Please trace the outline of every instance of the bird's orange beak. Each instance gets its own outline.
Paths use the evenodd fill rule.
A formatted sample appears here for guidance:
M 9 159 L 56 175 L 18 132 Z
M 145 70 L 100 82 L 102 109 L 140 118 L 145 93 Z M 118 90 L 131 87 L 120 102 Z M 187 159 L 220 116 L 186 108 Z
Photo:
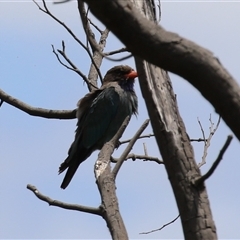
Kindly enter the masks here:
M 132 71 L 124 76 L 128 79 L 133 79 L 137 77 L 138 75 L 136 71 L 132 70 Z

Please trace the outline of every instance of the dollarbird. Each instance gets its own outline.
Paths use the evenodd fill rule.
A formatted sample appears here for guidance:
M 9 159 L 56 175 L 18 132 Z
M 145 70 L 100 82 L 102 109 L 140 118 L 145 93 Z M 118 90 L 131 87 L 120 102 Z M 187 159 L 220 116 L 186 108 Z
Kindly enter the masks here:
M 101 149 L 106 142 L 111 140 L 121 126 L 127 116 L 132 116 L 132 114 L 137 114 L 138 102 L 134 89 L 134 80 L 137 76 L 137 72 L 127 65 L 120 65 L 112 68 L 107 72 L 103 80 L 103 83 L 100 89 L 94 90 L 78 101 L 77 116 L 78 122 L 74 140 L 68 152 L 68 156 L 59 168 L 59 174 L 68 169 L 61 185 L 61 188 L 64 189 L 68 186 L 79 165 L 84 161 L 97 149 Z

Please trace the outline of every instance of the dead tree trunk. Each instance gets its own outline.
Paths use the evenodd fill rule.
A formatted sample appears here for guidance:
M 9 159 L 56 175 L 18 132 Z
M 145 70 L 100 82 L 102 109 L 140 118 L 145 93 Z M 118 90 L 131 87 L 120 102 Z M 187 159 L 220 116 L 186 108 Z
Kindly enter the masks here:
M 153 129 L 161 154 L 163 158 L 168 176 L 174 192 L 180 215 L 185 239 L 202 239 L 217 239 L 216 228 L 213 220 L 205 185 L 203 185 L 199 188 L 194 187 L 192 183 L 197 177 L 200 177 L 200 172 L 194 158 L 194 153 L 183 122 L 178 110 L 177 102 L 172 87 L 171 81 L 167 72 L 137 57 L 135 59 L 139 76 L 141 90 L 146 103 L 147 108 Z M 144 1 L 132 0 L 135 5 L 145 16 L 149 20 L 154 21 L 155 19 L 153 6 L 151 1 Z

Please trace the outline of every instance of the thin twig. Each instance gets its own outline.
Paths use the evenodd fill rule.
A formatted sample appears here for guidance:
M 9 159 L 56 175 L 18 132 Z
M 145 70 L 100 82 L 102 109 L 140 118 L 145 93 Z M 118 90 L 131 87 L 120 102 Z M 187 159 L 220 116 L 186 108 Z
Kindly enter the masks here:
M 148 156 L 144 155 L 140 155 L 132 153 L 128 155 L 125 159 L 126 162 L 127 160 L 132 159 L 134 161 L 138 159 L 140 160 L 147 161 L 151 161 L 155 162 L 159 164 L 164 164 L 164 162 L 163 161 L 156 157 Z M 111 161 L 111 162 L 116 163 L 118 163 L 116 162 L 120 159 L 117 158 L 113 158 L 112 156 Z
M 42 0 L 43 4 L 43 5 L 45 9 L 44 9 L 34 0 L 32 1 L 38 6 L 39 10 L 40 10 L 50 16 L 57 22 L 64 27 L 67 31 L 74 39 L 77 42 L 85 49 L 91 60 L 93 65 L 95 65 L 96 69 L 98 72 L 100 78 L 102 79 L 102 77 L 101 73 L 96 65 L 91 53 L 89 49 L 82 43 L 80 39 L 78 39 L 74 33 L 72 31 L 65 23 L 61 21 L 51 13 L 47 7 L 45 0 Z
M 101 35 L 103 31 L 95 24 L 92 22 L 90 18 L 87 18 L 90 24 L 91 24 Z
M 88 78 L 90 82 L 97 85 L 98 72 L 93 64 L 91 64 L 89 72 Z M 98 44 L 102 52 L 106 45 L 106 40 L 108 36 L 109 32 L 108 28 L 107 30 L 106 28 L 102 33 Z M 93 53 L 93 57 L 95 61 L 95 63 L 98 68 L 101 66 L 103 58 L 101 54 L 97 51 L 94 51 Z M 104 79 L 100 78 L 101 83 L 104 81 L 102 80 Z M 101 71 L 99 69 L 97 70 Z
M 198 142 L 206 142 L 206 139 L 199 138 L 197 139 L 190 139 L 190 141 L 195 142 L 193 141 Z
M 0 88 L 0 97 L 1 101 L 3 101 L 23 111 L 32 116 L 34 116 L 52 119 L 72 119 L 76 118 L 76 109 L 72 110 L 56 110 L 40 108 L 33 107 L 9 95 L 2 90 Z
M 131 54 L 130 54 L 126 56 L 121 58 L 116 58 L 116 59 L 105 56 L 104 56 L 107 60 L 115 62 L 120 62 L 128 59 L 134 56 Z
M 86 12 L 85 7 L 83 4 L 81 9 L 79 9 L 79 10 L 84 17 L 84 22 L 82 22 L 84 30 L 85 28 L 87 32 L 86 37 L 87 43 L 87 47 L 89 42 L 90 43 L 92 50 L 93 53 L 95 51 L 94 46 L 92 46 L 91 42 L 88 41 L 88 36 L 89 34 L 92 38 L 92 39 L 97 46 L 98 44 L 95 38 L 95 35 L 90 26 L 88 19 L 88 15 L 90 11 L 89 7 Z
M 205 134 L 203 128 L 199 119 L 200 118 L 197 118 L 198 120 L 199 125 L 203 136 L 204 141 L 206 142 Z
M 225 152 L 229 146 L 233 138 L 232 134 L 231 136 L 230 134 L 227 138 L 227 139 L 224 145 L 220 151 L 219 154 L 217 158 L 214 162 L 212 166 L 208 171 L 208 172 L 196 180 L 195 180 L 194 184 L 195 186 L 199 186 L 203 184 L 203 182 L 211 176 L 219 164 L 222 159 Z
M 114 178 L 116 178 L 117 174 L 123 163 L 125 159 L 131 150 L 133 146 L 139 137 L 146 128 L 148 125 L 150 120 L 148 118 L 142 125 L 139 129 L 135 134 L 124 151 L 117 162 L 112 171 Z
M 86 83 L 87 83 L 89 91 L 91 89 L 89 85 L 90 85 L 96 89 L 99 89 L 94 85 L 89 81 L 89 80 L 75 65 L 67 56 L 65 52 L 65 44 L 63 40 L 62 42 L 62 50 L 57 50 L 61 55 L 69 64 L 72 67 L 70 67 L 62 62 L 60 58 L 56 52 L 54 46 L 52 45 L 53 52 L 57 58 L 60 63 L 61 64 L 68 69 L 73 71 L 77 73 L 84 81 Z
M 113 51 L 103 53 L 105 54 L 103 55 L 108 56 L 120 53 L 129 51 L 127 49 L 127 48 L 126 49 L 125 47 L 120 49 Z
M 148 135 L 143 135 L 138 138 L 138 140 L 142 138 L 149 138 L 154 136 L 154 134 L 146 134 Z M 131 139 L 126 139 L 128 140 L 119 141 L 119 145 L 127 143 L 131 141 Z
M 198 122 L 200 126 L 203 136 L 204 142 L 204 150 L 202 158 L 202 160 L 198 165 L 199 168 L 206 163 L 207 151 L 210 146 L 211 139 L 214 134 L 216 131 L 220 123 L 221 118 L 220 115 L 216 126 L 214 129 L 214 124 L 211 119 L 211 113 L 210 115 L 209 122 L 210 120 L 209 135 L 207 139 L 206 139 L 203 128 L 202 127 L 201 123 L 198 118 Z
M 138 233 L 141 234 L 148 234 L 158 231 L 162 230 L 162 229 L 171 224 L 175 222 L 180 216 L 180 213 L 178 216 L 171 221 L 165 224 L 160 228 L 146 232 Z
M 84 9 L 84 4 L 82 0 L 78 0 L 78 6 L 80 15 L 84 28 L 87 38 L 88 36 L 88 40 L 90 43 L 92 48 L 94 48 L 94 51 L 98 51 L 102 56 L 103 57 L 111 61 L 117 62 L 125 60 L 133 56 L 131 55 L 133 54 L 128 55 L 128 56 L 117 59 L 114 59 L 107 56 L 103 53 L 102 52 L 100 48 L 93 37 L 89 33 L 85 23 L 86 22 L 85 17 L 85 13 L 81 10 Z
M 61 1 L 54 1 L 53 4 L 59 4 L 69 2 L 72 0 L 63 0 Z
M 147 147 L 145 143 L 143 143 L 144 153 L 147 157 L 148 156 Z
M 83 28 L 86 34 L 87 39 L 91 45 L 92 50 L 94 53 L 95 49 L 95 47 L 96 45 L 98 50 L 99 48 L 99 53 L 101 56 L 101 46 L 99 46 L 94 37 L 94 34 L 91 29 L 88 21 L 87 14 L 88 14 L 85 9 L 84 4 L 82 1 L 78 1 L 78 8 L 81 19 L 82 20 Z M 91 55 L 92 64 L 93 64 L 98 74 L 101 81 L 102 83 L 103 79 L 103 78 L 99 69 L 99 67 L 96 63 L 93 56 Z M 89 40 L 89 35 L 91 39 L 91 41 L 89 41 Z M 90 52 L 88 48 L 87 46 L 88 51 Z
M 95 208 L 81 205 L 77 204 L 71 204 L 56 200 L 54 200 L 47 196 L 40 193 L 36 187 L 32 185 L 28 184 L 27 186 L 27 190 L 28 189 L 34 193 L 37 198 L 49 204 L 49 206 L 54 206 L 65 209 L 70 210 L 78 211 L 82 212 L 89 213 L 101 216 L 103 215 L 102 210 L 99 206 L 99 208 Z

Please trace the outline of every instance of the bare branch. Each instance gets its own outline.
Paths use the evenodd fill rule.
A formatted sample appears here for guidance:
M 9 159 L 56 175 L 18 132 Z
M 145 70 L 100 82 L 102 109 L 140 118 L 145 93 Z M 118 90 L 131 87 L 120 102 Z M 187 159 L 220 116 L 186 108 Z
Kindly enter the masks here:
M 98 50 L 99 48 L 99 52 L 101 56 L 101 47 L 103 46 L 99 46 L 96 41 L 94 37 L 94 35 L 90 27 L 88 20 L 86 11 L 84 5 L 82 1 L 81 1 L 79 2 L 78 3 L 78 8 L 79 12 L 82 22 L 84 30 L 86 34 L 87 39 L 90 43 L 92 48 L 93 52 L 95 51 L 95 47 L 96 45 Z M 92 64 L 94 65 L 95 69 L 97 72 L 102 83 L 103 79 L 103 78 L 99 69 L 100 65 L 97 65 L 95 61 L 93 56 L 91 55 Z M 89 49 L 87 48 L 89 53 L 90 53 Z M 89 39 L 90 37 L 91 41 L 89 41 Z M 103 33 L 102 34 L 103 36 Z M 90 80 L 91 82 L 91 79 Z
M 198 121 L 199 124 L 203 135 L 204 141 L 204 151 L 202 159 L 202 163 L 201 161 L 198 165 L 199 168 L 206 163 L 207 151 L 210 146 L 210 142 L 212 137 L 216 131 L 220 123 L 221 118 L 220 115 L 216 126 L 214 129 L 214 124 L 211 119 L 211 113 L 210 115 L 210 119 L 209 117 L 210 124 L 209 131 L 209 135 L 207 139 L 205 137 L 204 131 L 201 124 L 199 120 Z
M 138 233 L 141 234 L 147 234 L 162 230 L 162 229 L 171 224 L 175 222 L 180 216 L 180 213 L 178 216 L 171 221 L 165 224 L 160 228 L 146 232 Z
M 202 176 L 196 180 L 194 181 L 194 185 L 197 186 L 197 187 L 202 185 L 206 179 L 208 179 L 213 173 L 219 164 L 222 159 L 225 152 L 229 146 L 233 138 L 233 136 L 231 135 L 229 135 L 224 145 L 220 151 L 218 156 L 216 160 L 214 162 L 212 166 L 207 173 Z
M 88 50 L 85 45 L 81 42 L 81 40 L 76 37 L 76 36 L 72 31 L 67 25 L 52 14 L 49 10 L 46 4 L 45 0 L 42 0 L 44 8 L 44 9 L 36 2 L 38 1 L 33 0 L 34 3 L 38 6 L 39 10 L 45 13 L 51 17 L 57 22 L 64 27 L 71 36 L 87 51 Z
M 140 155 L 132 153 L 128 155 L 125 159 L 126 162 L 128 159 L 132 159 L 134 161 L 138 159 L 140 160 L 147 161 L 151 161 L 155 162 L 159 164 L 164 164 L 164 162 L 156 157 L 153 157 L 144 155 Z M 112 156 L 111 161 L 111 162 L 116 163 L 117 163 L 119 159 L 117 158 L 113 158 Z
M 127 156 L 131 150 L 133 146 L 139 137 L 148 125 L 150 120 L 148 118 L 142 125 L 133 137 L 124 151 L 117 162 L 112 171 L 114 178 L 116 178 L 118 172 Z
M 89 36 L 91 36 L 91 38 L 94 43 L 94 45 L 98 45 L 98 44 L 95 38 L 95 35 L 92 30 L 89 23 L 88 16 L 89 10 L 87 10 L 86 12 L 85 7 L 83 3 L 80 7 L 78 7 L 80 15 L 82 16 L 82 21 L 83 27 L 85 31 L 87 40 L 87 42 L 89 42 L 91 46 L 93 52 L 95 51 L 95 47 L 91 44 L 93 43 L 89 41 Z
M 130 119 L 129 115 L 124 121 L 118 131 L 114 136 L 109 142 L 105 143 L 98 156 L 98 158 L 95 164 L 95 168 L 94 170 L 95 174 L 95 178 L 97 179 L 103 174 L 105 170 L 108 166 L 109 165 L 111 156 L 117 144 L 119 139 L 122 135 L 130 120 Z
M 27 190 L 28 189 L 34 193 L 37 198 L 49 204 L 49 206 L 54 206 L 65 209 L 69 210 L 73 210 L 82 212 L 89 213 L 101 216 L 103 215 L 102 210 L 99 206 L 99 208 L 95 208 L 81 205 L 77 204 L 71 204 L 56 200 L 54 200 L 47 196 L 40 193 L 36 187 L 32 185 L 28 184 L 27 186 Z
M 147 147 L 145 143 L 143 143 L 144 152 L 145 156 L 148 156 Z
M 106 222 L 112 237 L 112 239 L 128 239 L 126 229 L 122 218 L 119 210 L 118 201 L 116 194 L 116 190 L 115 179 L 111 171 L 110 162 L 110 157 L 113 152 L 116 145 L 120 137 L 122 136 L 123 132 L 128 124 L 130 119 L 129 115 L 124 121 L 120 128 L 113 138 L 109 142 L 105 143 L 98 156 L 98 158 L 95 164 L 94 172 L 97 181 L 96 182 L 101 196 L 102 204 L 101 206 L 103 210 L 103 217 Z
M 90 82 L 97 85 L 97 79 L 99 74 L 98 73 L 100 72 L 99 67 L 101 66 L 103 58 L 101 54 L 97 51 L 94 51 L 93 56 L 94 62 L 95 60 L 95 65 L 91 64 L 88 77 Z M 108 36 L 109 32 L 108 28 L 107 30 L 106 28 L 102 33 L 100 38 L 98 46 L 99 46 L 102 52 L 105 47 L 106 45 L 106 40 Z M 102 84 L 103 80 L 100 76 L 100 80 Z
M 52 45 L 53 52 L 57 58 L 60 63 L 65 67 L 70 70 L 74 71 L 75 72 L 83 79 L 85 83 L 87 83 L 88 88 L 89 90 L 91 89 L 90 84 L 93 88 L 98 89 L 95 85 L 90 82 L 88 78 L 84 75 L 66 55 L 65 50 L 65 44 L 63 40 L 62 42 L 62 50 L 57 50 L 66 61 L 68 62 L 71 67 L 70 67 L 62 62 L 60 58 L 56 52 L 54 46 Z
M 53 1 L 53 4 L 59 4 L 69 2 L 72 0 L 63 0 L 61 1 Z
M 101 35 L 103 31 L 95 24 L 92 22 L 90 18 L 87 18 L 90 24 L 91 24 Z
M 198 117 L 198 122 L 200 126 L 201 131 L 203 136 L 204 142 L 206 142 L 205 134 L 203 128 L 199 119 Z
M 193 141 L 198 142 L 206 142 L 206 140 L 201 138 L 197 138 L 199 139 L 190 139 L 190 141 L 195 142 Z
M 87 26 L 86 22 L 86 15 L 84 5 L 82 0 L 78 0 L 78 6 L 80 15 L 84 28 L 86 35 L 88 38 L 88 40 L 91 45 L 92 49 L 94 49 L 94 51 L 98 52 L 101 56 L 106 58 L 107 59 L 111 61 L 117 62 L 125 60 L 130 58 L 131 56 L 132 58 L 132 54 L 128 55 L 128 56 L 117 59 L 115 59 L 108 57 L 103 53 L 101 49 L 96 42 L 95 38 L 90 34 L 89 29 Z
M 108 56 L 120 53 L 129 51 L 126 49 L 128 48 L 123 47 L 125 48 L 122 48 L 117 50 L 104 53 L 105 56 Z
M 128 59 L 134 56 L 131 54 L 130 54 L 126 56 L 121 58 L 116 58 L 116 59 L 105 56 L 105 58 L 109 60 L 110 61 L 116 62 L 120 62 Z
M 2 102 L 5 102 L 27 113 L 32 116 L 34 116 L 52 119 L 72 119 L 76 118 L 76 109 L 72 110 L 54 110 L 50 109 L 36 108 L 29 105 L 9 95 L 2 90 L 0 88 L 0 98 Z
M 95 63 L 91 53 L 89 49 L 83 44 L 81 40 L 76 37 L 76 36 L 72 31 L 65 23 L 61 21 L 51 13 L 47 7 L 45 0 L 42 0 L 44 8 L 44 9 L 34 0 L 32 1 L 38 6 L 39 10 L 40 10 L 45 13 L 51 17 L 57 22 L 64 27 L 67 31 L 74 39 L 77 42 L 81 45 L 81 47 L 85 49 L 91 60 L 93 65 L 95 66 L 98 72 L 100 78 L 102 79 L 102 77 L 100 71 L 98 71 L 98 68 Z
M 149 138 L 154 136 L 154 134 L 150 134 L 146 135 L 143 135 L 138 138 L 138 140 L 142 138 Z M 127 143 L 131 141 L 131 139 L 126 140 L 120 141 L 119 140 L 119 145 Z

